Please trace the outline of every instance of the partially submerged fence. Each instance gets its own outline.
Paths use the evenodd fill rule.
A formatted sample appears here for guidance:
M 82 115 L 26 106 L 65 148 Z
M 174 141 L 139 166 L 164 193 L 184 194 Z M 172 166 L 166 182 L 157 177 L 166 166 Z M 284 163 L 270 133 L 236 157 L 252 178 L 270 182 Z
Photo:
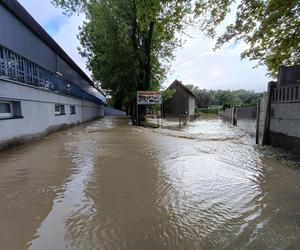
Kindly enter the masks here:
M 223 120 L 235 126 L 241 127 L 244 130 L 250 134 L 254 136 L 256 135 L 257 119 L 257 107 L 255 106 L 252 106 L 248 107 L 232 107 L 220 112 L 220 115 Z
M 270 82 L 268 88 L 268 92 L 259 102 L 257 106 L 247 107 L 233 107 L 220 112 L 220 115 L 223 120 L 241 128 L 250 134 L 256 137 L 257 144 L 264 145 L 282 146 L 288 148 L 300 150 L 300 84 L 292 84 L 285 86 L 278 86 L 279 84 L 275 82 Z

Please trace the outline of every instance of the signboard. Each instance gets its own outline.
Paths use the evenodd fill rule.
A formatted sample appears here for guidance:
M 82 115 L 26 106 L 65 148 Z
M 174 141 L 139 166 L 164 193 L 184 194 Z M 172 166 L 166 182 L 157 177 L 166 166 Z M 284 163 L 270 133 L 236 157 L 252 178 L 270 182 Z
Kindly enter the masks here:
M 162 102 L 162 93 L 158 91 L 138 91 L 137 94 L 137 104 L 140 105 L 157 104 L 161 104 Z

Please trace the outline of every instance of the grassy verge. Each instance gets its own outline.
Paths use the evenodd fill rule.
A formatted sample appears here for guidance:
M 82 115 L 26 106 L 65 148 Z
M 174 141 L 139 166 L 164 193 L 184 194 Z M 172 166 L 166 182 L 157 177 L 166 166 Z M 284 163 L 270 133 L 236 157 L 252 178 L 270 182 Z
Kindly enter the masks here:
M 217 108 L 198 108 L 196 111 L 196 113 L 200 113 L 211 114 L 217 114 L 219 113 L 219 109 Z

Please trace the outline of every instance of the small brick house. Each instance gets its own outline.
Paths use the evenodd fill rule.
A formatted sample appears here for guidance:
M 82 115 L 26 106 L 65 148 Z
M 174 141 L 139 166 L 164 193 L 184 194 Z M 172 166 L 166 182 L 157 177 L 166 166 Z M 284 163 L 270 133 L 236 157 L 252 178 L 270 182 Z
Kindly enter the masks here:
M 195 114 L 195 96 L 187 87 L 183 85 L 181 81 L 176 80 L 167 88 L 170 89 L 175 89 L 176 91 L 172 97 L 166 101 L 164 103 L 164 115 L 169 117 L 174 116 L 184 115 L 188 115 L 190 116 Z

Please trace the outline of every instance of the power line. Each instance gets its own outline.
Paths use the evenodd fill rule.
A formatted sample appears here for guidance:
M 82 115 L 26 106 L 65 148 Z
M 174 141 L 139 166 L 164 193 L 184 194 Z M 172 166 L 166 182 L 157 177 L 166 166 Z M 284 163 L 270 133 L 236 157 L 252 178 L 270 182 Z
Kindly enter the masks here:
M 186 59 L 179 63 L 173 66 L 176 67 L 182 64 L 187 62 L 188 61 L 189 61 L 200 54 L 201 54 L 209 50 L 210 50 L 210 48 L 206 48 L 206 49 L 199 52 Z

